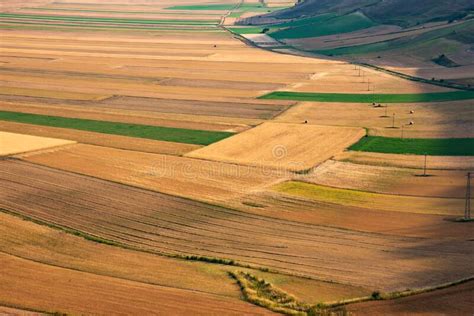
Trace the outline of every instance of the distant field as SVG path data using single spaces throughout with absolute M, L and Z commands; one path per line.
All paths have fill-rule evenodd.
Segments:
M 207 131 L 144 125 L 82 119 L 30 114 L 14 112 L 0 111 L 0 120 L 39 125 L 66 128 L 102 133 L 142 138 L 190 144 L 207 145 L 233 135 L 233 133 L 227 132 Z
M 474 99 L 474 91 L 461 91 L 443 92 L 431 93 L 409 94 L 355 94 L 333 93 L 316 93 L 302 92 L 276 91 L 259 97 L 259 99 L 275 99 L 286 100 L 305 101 L 328 102 L 366 103 L 378 102 L 387 103 L 406 103 L 429 102 L 439 102 Z
M 333 17 L 325 15 L 317 19 L 315 18 L 305 19 L 309 22 L 300 26 L 290 22 L 281 26 L 288 28 L 271 33 L 271 36 L 277 39 L 286 39 L 305 38 L 352 32 L 362 29 L 368 28 L 376 25 L 378 25 L 362 14 L 356 13 L 351 14 L 338 17 Z
M 214 10 L 217 11 L 226 11 L 231 10 L 238 7 L 234 4 L 204 4 L 202 5 L 181 5 L 173 6 L 165 8 L 167 10 L 187 10 L 191 11 L 195 10 L 210 11 Z M 238 9 L 258 9 L 265 8 L 265 6 L 259 3 L 245 3 L 239 6 Z
M 422 214 L 454 215 L 462 215 L 464 199 L 403 196 L 387 194 L 382 194 L 356 190 L 335 188 L 297 181 L 288 181 L 276 185 L 272 188 L 277 192 L 325 203 L 330 203 L 343 206 L 356 207 L 371 210 L 393 212 L 404 212 Z
M 155 25 L 169 24 L 174 25 L 214 25 L 218 24 L 218 20 L 171 20 L 173 19 L 166 20 L 140 19 L 109 18 L 95 17 L 73 16 L 42 15 L 30 14 L 22 14 L 4 13 L 0 13 L 0 17 L 3 21 L 6 19 L 17 19 L 40 20 L 54 21 L 77 22 L 103 23 L 126 24 Z
M 374 136 L 369 136 L 363 138 L 357 143 L 348 148 L 351 150 L 383 153 L 406 154 L 446 156 L 474 156 L 474 138 L 459 138 L 437 139 L 411 139 L 393 138 Z

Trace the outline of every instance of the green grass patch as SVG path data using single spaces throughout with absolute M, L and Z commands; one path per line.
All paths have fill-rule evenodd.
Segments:
M 288 39 L 305 38 L 331 35 L 351 32 L 371 27 L 377 25 L 377 24 L 362 14 L 357 13 L 335 17 L 328 15 L 323 15 L 316 17 L 279 25 L 278 27 L 287 27 L 284 29 L 272 32 L 271 36 L 277 39 Z
M 363 137 L 359 142 L 348 148 L 354 151 L 376 152 L 381 153 L 406 154 L 446 156 L 474 156 L 474 138 L 453 138 L 443 139 L 393 138 L 374 136 Z
M 52 116 L 4 111 L 0 111 L 0 120 L 30 124 L 55 127 L 72 129 L 109 134 L 173 142 L 203 145 L 208 145 L 233 135 L 233 133 L 228 132 L 210 131 L 154 126 L 114 122 Z
M 259 99 L 275 99 L 286 100 L 305 101 L 328 102 L 362 103 L 370 103 L 374 102 L 381 103 L 412 103 L 435 102 L 439 102 L 474 99 L 474 91 L 456 91 L 432 93 L 408 94 L 352 94 L 330 93 L 310 93 L 302 92 L 276 91 L 259 97 Z

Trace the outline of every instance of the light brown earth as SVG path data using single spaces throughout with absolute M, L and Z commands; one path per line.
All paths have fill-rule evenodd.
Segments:
M 375 107 L 371 104 L 339 103 L 302 102 L 288 110 L 275 119 L 282 122 L 297 123 L 307 120 L 309 124 L 340 126 L 357 126 L 369 128 L 370 135 L 393 137 L 401 137 L 403 128 L 403 136 L 413 138 L 455 138 L 474 137 L 474 125 L 472 121 L 466 118 L 474 117 L 474 109 L 470 101 L 457 101 L 451 102 L 420 104 L 382 104 L 382 107 Z M 395 114 L 395 128 L 393 128 L 393 114 Z M 413 121 L 413 125 L 408 124 Z
M 310 172 L 309 174 L 301 176 L 295 178 L 301 181 L 313 183 L 326 186 L 364 191 L 397 195 L 452 198 L 464 198 L 466 189 L 466 171 L 434 170 L 427 169 L 425 178 L 423 169 L 416 169 L 376 166 L 337 161 L 333 160 L 328 160 Z
M 271 123 L 267 122 L 262 125 L 206 147 L 189 153 L 185 156 L 201 159 L 223 161 L 248 165 L 265 166 L 281 169 L 302 170 L 310 168 L 322 162 L 358 141 L 366 133 L 360 128 L 319 126 L 304 124 Z
M 435 315 L 452 315 L 467 316 L 471 315 L 474 308 L 474 282 L 472 281 L 452 287 L 444 289 L 394 300 L 361 303 L 348 305 L 347 308 L 348 312 L 355 316 L 364 315 L 370 316 L 381 315 L 418 315 L 422 316 Z
M 340 161 L 378 166 L 399 167 L 406 168 L 423 169 L 425 160 L 424 155 L 410 155 L 394 154 L 374 153 L 366 152 L 346 151 L 335 156 L 334 159 Z M 453 170 L 471 170 L 474 166 L 474 157 L 468 156 L 427 156 L 426 159 L 428 169 Z
M 56 168 L 79 173 L 171 194 L 199 200 L 212 201 L 220 201 L 238 197 L 251 192 L 260 190 L 286 178 L 288 173 L 281 170 L 238 165 L 221 162 L 145 153 L 79 144 L 64 151 L 40 153 L 36 155 L 25 155 L 24 159 L 33 162 Z
M 2 161 L 1 165 L 0 182 L 4 189 L 0 193 L 0 208 L 61 226 L 67 226 L 93 235 L 150 251 L 208 256 L 233 259 L 239 262 L 272 268 L 278 271 L 384 290 L 393 290 L 418 287 L 465 277 L 472 274 L 470 242 L 465 239 L 455 241 L 438 235 L 436 239 L 401 237 L 348 230 L 281 220 L 270 217 L 252 214 L 152 192 L 17 161 Z M 147 297 L 147 291 L 137 290 L 134 294 Z M 18 282 L 20 275 L 15 275 L 12 282 Z M 72 278 L 68 274 L 59 277 Z M 114 288 L 121 289 L 118 283 Z M 33 285 L 27 289 L 34 289 Z
M 45 226 L 41 226 L 4 213 L 0 213 L 1 222 L 0 229 L 3 237 L 0 247 L 1 252 L 48 265 L 72 269 L 98 275 L 106 276 L 149 284 L 158 285 L 227 297 L 240 301 L 240 291 L 233 281 L 228 275 L 228 271 L 234 271 L 236 267 L 170 258 L 125 249 L 92 242 Z M 368 290 L 361 288 L 338 284 L 305 279 L 287 275 L 281 275 L 248 269 L 243 269 L 257 275 L 308 302 L 330 301 L 350 297 L 355 297 L 369 294 Z
M 0 156 L 4 156 L 9 155 L 44 149 L 64 146 L 73 144 L 76 142 L 68 140 L 40 137 L 21 134 L 4 132 L 0 132 Z
M 0 257 L 2 276 L 2 281 L 0 285 L 0 300 L 7 301 L 25 308 L 32 307 L 52 313 L 61 313 L 109 315 L 112 310 L 123 314 L 147 314 L 151 313 L 185 315 L 190 313 L 204 315 L 214 314 L 239 315 L 243 312 L 250 315 L 262 315 L 273 314 L 268 311 L 250 304 L 218 296 L 192 291 L 153 285 L 97 275 L 43 264 L 2 253 Z M 183 301 L 192 302 L 191 304 L 182 304 Z

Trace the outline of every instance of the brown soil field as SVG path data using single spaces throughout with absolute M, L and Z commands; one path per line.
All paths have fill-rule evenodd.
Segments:
M 397 167 L 405 168 L 422 169 L 424 165 L 424 161 L 425 157 L 421 155 L 412 155 L 392 154 L 374 153 L 364 152 L 346 151 L 335 156 L 334 159 L 340 161 L 378 166 Z M 453 156 L 429 156 L 427 159 L 427 168 L 433 170 L 471 170 L 474 166 L 474 157 L 466 156 L 467 157 Z
M 67 139 L 82 143 L 108 147 L 132 150 L 143 152 L 157 153 L 173 155 L 180 155 L 202 147 L 198 145 L 159 141 L 106 134 L 69 129 L 26 124 L 20 123 L 1 121 L 1 130 L 16 133 L 20 133 L 37 136 L 48 137 L 63 137 Z
M 150 251 L 183 254 L 190 254 L 233 259 L 245 263 L 268 267 L 280 271 L 360 286 L 388 290 L 411 288 L 445 282 L 473 274 L 470 243 L 464 239 L 454 242 L 449 238 L 424 239 L 367 233 L 288 221 L 247 213 L 152 192 L 22 162 L 21 161 L 1 161 L 0 183 L 5 189 L 0 192 L 0 208 L 51 223 L 76 229 L 96 236 Z
M 364 315 L 370 316 L 381 315 L 418 315 L 422 316 L 435 315 L 450 315 L 467 316 L 472 315 L 474 308 L 474 282 L 472 281 L 444 289 L 403 298 L 399 299 L 384 301 L 353 304 L 347 306 L 348 312 L 355 316 Z
M 0 258 L 2 265 L 2 281 L 0 285 L 0 300 L 26 308 L 34 308 L 54 313 L 110 315 L 111 310 L 121 314 L 148 314 L 152 313 L 186 315 L 190 313 L 197 315 L 221 314 L 228 315 L 239 315 L 243 312 L 250 315 L 266 315 L 271 313 L 266 310 L 247 303 L 228 298 L 186 290 L 152 285 L 91 274 L 83 272 L 47 265 L 1 253 Z
M 251 165 L 266 166 L 282 169 L 301 170 L 310 168 L 322 162 L 356 142 L 365 134 L 364 130 L 359 128 L 318 126 L 305 124 L 294 124 L 272 123 L 267 122 L 262 125 L 206 147 L 187 154 L 188 157 L 222 161 Z
M 94 100 L 96 101 L 106 99 L 112 95 L 89 94 L 83 93 L 79 93 L 67 92 L 59 90 L 37 89 L 24 88 L 14 87 L 9 87 L 5 85 L 5 86 L 0 87 L 0 95 L 26 96 L 33 97 L 46 97 L 60 99 L 85 100 Z M 2 82 L 3 85 L 5 82 Z
M 2 132 L 0 130 L 0 157 L 3 156 L 45 149 L 50 148 L 59 147 L 67 145 L 73 144 L 76 142 L 68 140 L 51 138 L 40 137 L 27 135 L 14 133 Z
M 359 207 L 369 210 L 373 210 L 441 215 L 453 217 L 462 217 L 464 213 L 465 198 L 450 198 L 424 197 L 375 193 L 346 189 L 335 188 L 296 181 L 297 182 L 281 183 L 273 187 L 275 191 L 292 196 L 296 196 L 311 201 L 319 201 L 339 205 L 343 207 L 347 206 L 352 207 Z
M 313 170 L 309 174 L 297 177 L 298 180 L 326 186 L 381 193 L 399 195 L 452 198 L 464 198 L 466 193 L 466 171 L 432 170 L 426 170 L 427 177 L 423 177 L 423 169 L 414 169 L 390 167 L 365 165 L 331 160 L 329 160 L 324 163 Z
M 56 230 L 27 221 L 1 212 L 0 217 L 2 221 L 0 228 L 3 237 L 0 247 L 0 251 L 12 255 L 40 263 L 106 276 L 149 284 L 158 285 L 234 298 L 240 300 L 240 291 L 229 277 L 227 273 L 236 269 L 235 267 L 169 258 L 96 243 Z M 370 292 L 362 288 L 348 286 L 335 283 L 323 282 L 286 275 L 281 275 L 250 269 L 244 269 L 252 274 L 257 275 L 304 300 L 311 303 L 336 300 L 366 295 Z
M 284 179 L 288 176 L 286 172 L 274 169 L 245 166 L 213 161 L 146 153 L 79 144 L 64 151 L 49 152 L 23 156 L 26 160 L 52 167 L 137 186 L 175 195 L 206 201 L 219 201 L 231 199 L 251 192 L 260 190 Z
M 438 238 L 442 236 L 448 238 L 457 238 L 462 239 L 473 236 L 471 226 L 459 224 L 454 220 L 459 216 L 451 216 L 415 213 L 370 209 L 359 206 L 346 206 L 314 200 L 310 200 L 294 196 L 286 195 L 275 192 L 260 192 L 226 203 L 231 207 L 264 216 L 270 216 L 284 220 L 346 229 L 373 233 L 426 238 Z
M 369 128 L 370 135 L 374 135 L 390 137 L 401 137 L 403 125 L 403 136 L 409 138 L 455 138 L 474 137 L 474 125 L 472 120 L 466 119 L 474 116 L 474 111 L 470 101 L 457 101 L 446 103 L 418 104 L 382 104 L 382 107 L 374 107 L 368 104 L 334 103 L 303 102 L 291 108 L 275 119 L 280 122 L 297 123 L 307 120 L 309 124 L 340 126 L 357 126 Z M 393 113 L 395 116 L 395 128 L 392 128 Z M 408 124 L 414 122 L 413 126 Z
M 33 312 L 21 309 L 8 307 L 4 306 L 0 306 L 0 314 L 6 316 L 34 316 L 47 315 L 47 314 L 35 312 Z

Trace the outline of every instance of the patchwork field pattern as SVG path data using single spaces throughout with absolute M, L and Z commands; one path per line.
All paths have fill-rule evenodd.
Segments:
M 273 305 L 253 306 L 229 274 L 240 269 L 311 305 L 431 286 L 473 277 L 472 222 L 457 221 L 463 215 L 466 173 L 474 168 L 472 91 L 455 90 L 426 82 L 416 82 L 376 69 L 297 50 L 303 36 L 315 50 L 336 48 L 342 42 L 372 45 L 367 36 L 383 41 L 400 37 L 400 28 L 378 24 L 359 13 L 320 16 L 272 22 L 267 26 L 236 26 L 233 22 L 254 21 L 262 14 L 294 5 L 293 0 L 221 0 L 212 3 L 207 0 L 118 0 L 113 2 L 90 0 L 29 1 L 7 0 L 0 7 L 0 156 L 0 249 L 0 313 L 110 314 L 111 310 L 128 314 L 269 315 Z M 369 302 L 344 307 L 350 311 L 377 314 L 420 311 L 423 304 L 430 304 L 430 311 L 442 313 L 452 307 L 461 314 L 472 307 L 464 299 L 473 290 L 470 282 L 450 288 L 393 301 Z M 461 23 L 446 24 L 434 23 L 406 30 L 406 35 L 416 38 L 442 28 L 461 30 Z M 439 71 L 440 67 L 421 69 L 425 78 L 460 78 L 454 71 Z M 399 71 L 417 75 L 418 62 Z M 462 78 L 469 80 L 469 68 L 456 68 Z M 415 59 L 424 46 L 408 54 Z M 263 291 L 259 298 L 269 299 Z

